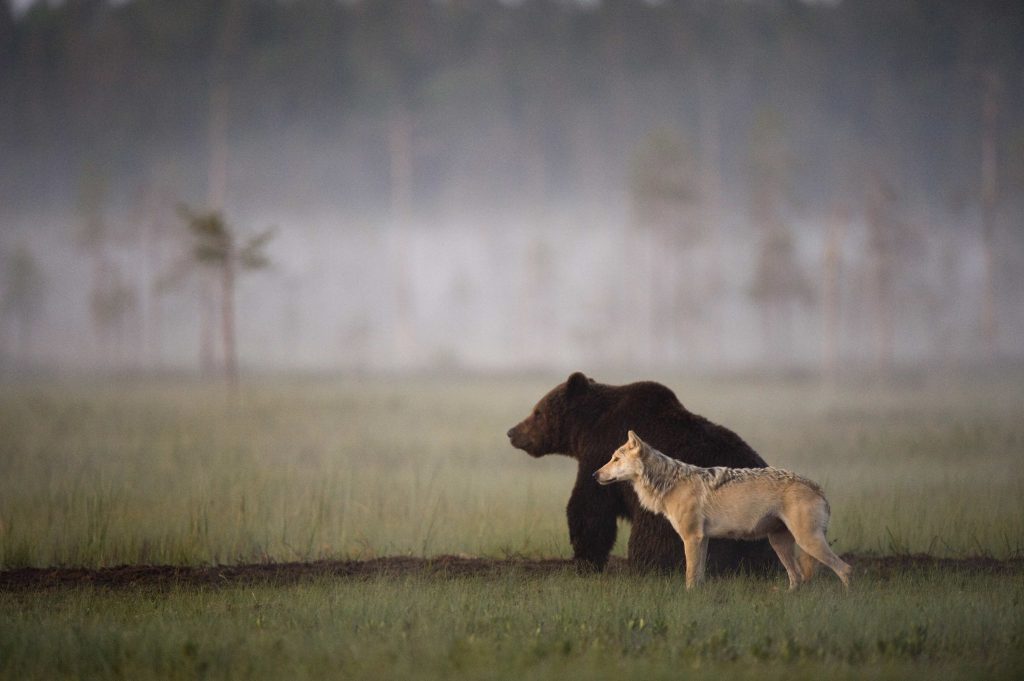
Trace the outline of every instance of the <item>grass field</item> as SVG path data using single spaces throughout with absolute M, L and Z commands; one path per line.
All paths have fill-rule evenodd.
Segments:
M 762 580 L 712 580 L 700 593 L 686 593 L 673 578 L 579 577 L 572 573 L 531 579 L 513 571 L 492 578 L 335 580 L 283 587 L 241 587 L 139 591 L 85 589 L 31 594 L 0 594 L 0 672 L 8 678 L 336 678 L 379 679 L 524 678 L 537 679 L 766 678 L 863 678 L 867 675 L 901 678 L 1018 678 L 1022 665 L 1024 579 L 1009 577 L 930 573 L 862 583 L 847 597 L 832 583 L 821 579 L 794 596 L 774 591 Z
M 9 678 L 200 678 L 261 678 L 336 675 L 355 678 L 665 677 L 692 676 L 821 676 L 1020 677 L 1024 631 L 1022 574 L 927 570 L 858 581 L 848 597 L 826 575 L 795 596 L 774 591 L 784 581 L 738 578 L 713 581 L 700 593 L 686 594 L 677 579 L 629 576 L 525 575 L 512 567 L 496 576 L 447 578 L 416 576 L 316 580 L 302 584 L 121 589 L 86 587 L 0 593 L 0 674 Z M 431 379 L 259 380 L 231 399 L 217 386 L 177 381 L 10 385 L 0 388 L 0 569 L 63 565 L 96 567 L 132 563 L 185 565 L 447 554 L 568 557 L 564 512 L 575 465 L 561 456 L 535 461 L 509 447 L 503 435 L 557 379 Z M 830 536 L 838 551 L 1014 558 L 1024 550 L 1024 383 L 1013 373 L 980 381 L 965 380 L 829 390 L 807 382 L 663 378 L 689 408 L 735 429 L 772 464 L 794 469 L 824 483 L 834 512 Z M 625 526 L 616 551 L 623 554 Z

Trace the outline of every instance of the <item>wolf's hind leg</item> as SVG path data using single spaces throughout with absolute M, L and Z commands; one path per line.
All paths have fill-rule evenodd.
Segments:
M 819 563 L 815 558 L 801 549 L 798 545 L 794 544 L 794 552 L 801 575 L 802 583 L 806 583 L 812 579 Z
M 794 534 L 796 540 L 801 549 L 832 569 L 840 579 L 845 587 L 849 588 L 850 577 L 852 573 L 852 567 L 840 559 L 830 548 L 823 533 L 817 532 L 802 536 Z
M 803 580 L 799 565 L 796 556 L 797 547 L 793 535 L 785 527 L 768 535 L 769 542 L 785 568 L 789 579 L 789 590 L 791 591 L 797 588 Z

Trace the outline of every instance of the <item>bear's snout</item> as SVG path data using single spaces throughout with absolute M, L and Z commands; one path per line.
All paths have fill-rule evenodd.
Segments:
M 507 435 L 512 446 L 516 448 L 523 448 L 526 444 L 522 435 L 522 424 L 518 424 L 507 431 Z
M 543 437 L 538 437 L 536 430 L 535 424 L 530 418 L 511 428 L 507 433 L 510 443 L 515 449 L 521 450 L 533 457 L 539 457 L 549 452 L 545 443 Z
M 507 435 L 511 445 L 515 448 L 526 452 L 532 456 L 538 456 L 541 454 L 536 451 L 536 444 L 533 438 L 528 424 L 524 423 L 520 423 L 508 430 Z

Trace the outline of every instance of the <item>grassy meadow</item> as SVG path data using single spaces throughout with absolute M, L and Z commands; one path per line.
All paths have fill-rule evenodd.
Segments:
M 269 381 L 248 383 L 236 398 L 227 397 L 220 386 L 175 382 L 6 386 L 0 391 L 0 567 L 69 565 L 94 567 L 131 563 L 195 564 L 439 554 L 569 556 L 564 508 L 575 475 L 574 461 L 556 455 L 537 461 L 510 447 L 504 434 L 558 378 L 532 380 L 406 380 Z M 989 382 L 826 391 L 813 383 L 666 379 L 688 408 L 736 430 L 773 465 L 794 469 L 824 484 L 833 509 L 830 537 L 839 552 L 927 552 L 939 555 L 1019 555 L 1024 547 L 1024 383 L 1009 378 Z
M 497 577 L 325 579 L 293 585 L 108 589 L 96 587 L 0 592 L 0 678 L 446 678 L 569 678 L 786 677 L 1018 678 L 1024 666 L 1024 582 L 1020 575 L 928 570 L 857 580 L 845 596 L 832 575 L 824 575 L 796 595 L 779 591 L 785 577 L 712 579 L 699 593 L 685 593 L 678 578 L 613 575 L 525 575 L 512 566 Z M 150 564 L 190 565 L 414 555 L 566 557 L 570 554 L 563 511 L 576 466 L 563 456 L 534 460 L 508 446 L 504 434 L 557 379 L 266 379 L 250 380 L 234 398 L 215 385 L 174 380 L 15 384 L 0 387 L 0 568 Z M 980 381 L 952 380 L 826 389 L 813 382 L 661 377 L 690 409 L 735 429 L 773 465 L 791 468 L 823 483 L 834 509 L 830 537 L 837 551 L 1011 558 L 1024 554 L 1024 380 L 1009 374 Z M 623 526 L 616 552 L 623 554 L 628 528 Z
M 91 589 L 0 596 L 0 676 L 13 679 L 87 678 L 91 679 L 308 678 L 397 679 L 617 679 L 740 678 L 857 679 L 869 677 L 938 679 L 1019 678 L 1024 665 L 1024 582 L 1018 577 L 929 573 L 861 583 L 847 596 L 833 583 L 820 578 L 795 595 L 772 590 L 769 582 L 757 579 L 712 580 L 700 592 L 686 593 L 675 578 L 560 575 L 534 579 L 511 571 L 495 578 L 330 580 L 283 587 L 229 587 L 146 592 Z

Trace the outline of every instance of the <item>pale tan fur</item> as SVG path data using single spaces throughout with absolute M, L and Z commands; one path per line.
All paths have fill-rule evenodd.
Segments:
M 630 481 L 643 507 L 666 517 L 683 540 L 686 559 L 686 586 L 691 589 L 703 579 L 708 538 L 758 539 L 767 538 L 788 573 L 790 591 L 811 578 L 816 560 L 832 568 L 847 589 L 852 569 L 831 550 L 825 537 L 831 510 L 821 488 L 814 482 L 790 472 L 774 468 L 700 468 L 669 458 L 644 442 L 630 430 L 627 442 L 616 451 L 609 462 L 594 474 L 600 484 Z

